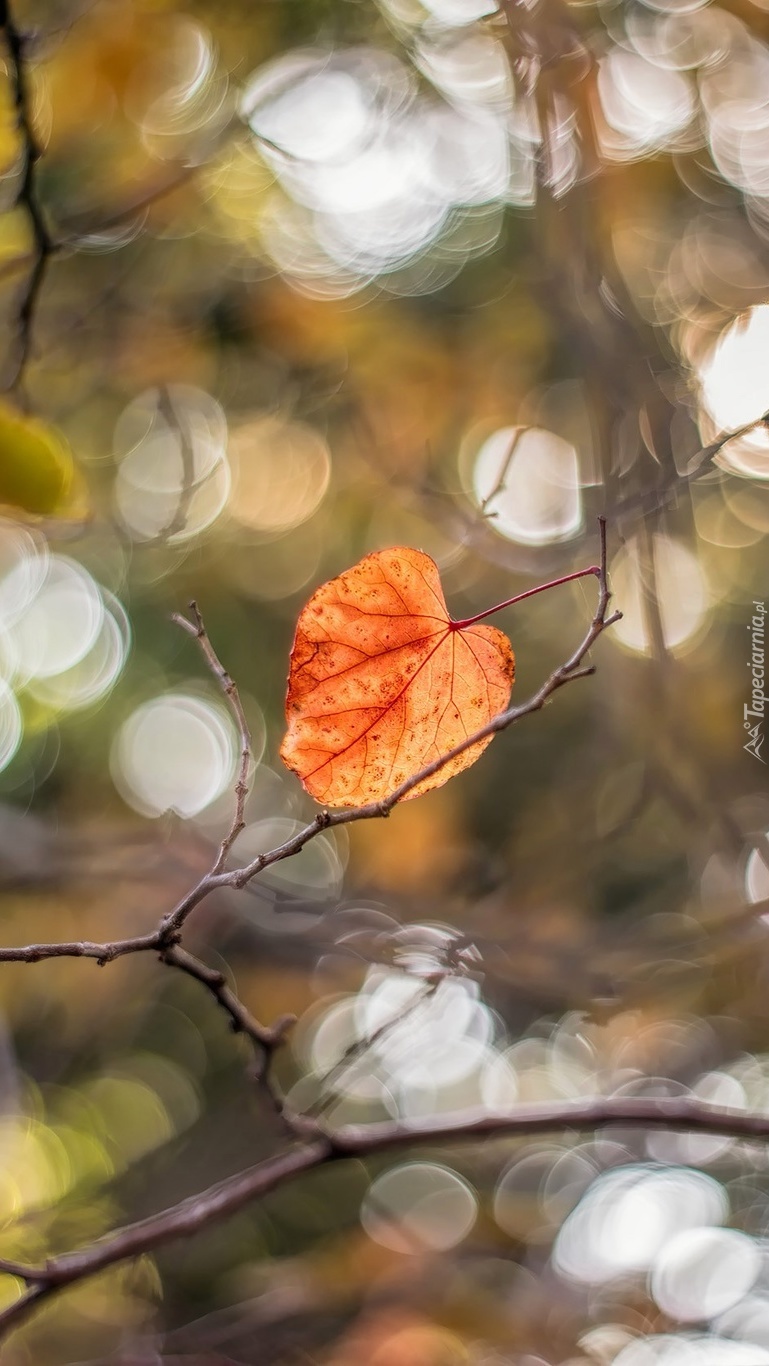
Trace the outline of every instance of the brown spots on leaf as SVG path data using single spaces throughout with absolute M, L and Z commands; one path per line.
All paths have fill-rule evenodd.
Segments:
M 319 588 L 300 615 L 292 651 L 286 709 L 288 727 L 280 756 L 317 800 L 330 806 L 351 806 L 388 797 L 402 782 L 463 741 L 507 706 L 514 672 L 513 653 L 508 639 L 496 628 L 482 624 L 458 629 L 448 615 L 436 565 L 429 556 L 410 548 L 395 548 L 369 555 L 350 570 Z M 460 754 L 407 795 L 413 796 L 441 785 L 474 762 L 490 741 L 490 736 Z M 303 666 L 312 659 L 313 672 Z

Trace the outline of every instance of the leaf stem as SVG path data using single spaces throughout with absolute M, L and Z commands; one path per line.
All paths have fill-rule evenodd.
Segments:
M 587 576 L 594 576 L 600 579 L 601 571 L 599 566 L 594 565 L 589 567 L 552 580 L 512 597 L 469 618 L 450 622 L 449 630 L 459 630 L 470 626 L 494 614 L 503 609 L 544 591 Z

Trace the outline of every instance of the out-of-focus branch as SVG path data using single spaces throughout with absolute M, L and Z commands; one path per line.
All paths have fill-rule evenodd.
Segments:
M 669 471 L 664 481 L 648 491 L 630 494 L 615 505 L 613 512 L 619 518 L 657 512 L 678 496 L 679 492 L 712 470 L 708 468 L 716 457 L 728 444 L 762 428 L 769 431 L 769 411 L 740 427 L 721 434 L 716 440 L 702 448 L 690 457 L 684 470 L 680 472 L 675 470 Z
M 319 1078 L 320 1096 L 302 1113 L 313 1118 L 318 1118 L 327 1112 L 331 1104 L 335 1085 L 347 1074 L 354 1071 L 355 1067 L 381 1042 L 408 1020 L 434 995 L 444 975 L 437 974 L 425 982 L 420 990 L 398 1010 L 382 1022 L 373 1032 L 358 1039 L 351 1043 L 329 1070 Z
M 199 173 L 228 143 L 233 136 L 249 131 L 240 113 L 235 113 L 217 132 L 206 149 L 206 156 L 198 160 L 179 162 L 139 190 L 133 197 L 114 207 L 97 206 L 74 215 L 63 223 L 60 236 L 55 245 L 56 249 L 66 246 L 77 246 L 79 238 L 107 232 L 138 216 L 192 182 Z M 254 142 L 269 148 L 284 158 L 291 159 L 291 154 L 261 134 L 252 134 Z
M 192 1235 L 244 1208 L 247 1204 L 311 1171 L 342 1159 L 363 1159 L 393 1150 L 504 1138 L 515 1139 L 557 1131 L 588 1132 L 617 1127 L 672 1130 L 688 1133 L 704 1133 L 762 1142 L 769 1140 L 769 1116 L 722 1109 L 691 1100 L 644 1098 L 600 1098 L 583 1101 L 522 1106 L 510 1112 L 482 1114 L 469 1119 L 445 1120 L 415 1129 L 396 1123 L 346 1127 L 332 1134 L 318 1129 L 312 1138 L 161 1212 L 124 1227 L 82 1249 L 49 1260 L 44 1267 L 25 1267 L 13 1262 L 10 1274 L 27 1283 L 27 1291 L 0 1314 L 0 1334 L 6 1334 L 21 1324 L 39 1304 L 59 1293 L 64 1287 L 87 1280 L 108 1267 L 135 1256 L 144 1255 L 169 1242 Z
M 7 391 L 17 389 L 23 380 L 25 368 L 31 352 L 35 314 L 48 262 L 56 247 L 47 226 L 39 198 L 37 179 L 37 165 L 42 153 L 34 129 L 26 54 L 26 38 L 16 23 L 8 0 L 0 0 L 0 24 L 5 34 L 17 127 L 21 141 L 21 158 L 19 187 L 15 203 L 26 211 L 32 234 L 29 274 L 20 295 L 16 318 L 16 330 L 9 368 L 3 387 Z

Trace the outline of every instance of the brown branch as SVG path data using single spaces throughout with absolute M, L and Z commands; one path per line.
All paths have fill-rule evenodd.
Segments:
M 669 502 L 676 498 L 680 491 L 712 471 L 711 465 L 717 455 L 731 442 L 739 439 L 762 427 L 769 431 L 769 411 L 736 429 L 720 434 L 715 440 L 696 452 L 689 459 L 683 471 L 671 470 L 663 482 L 644 492 L 630 494 L 613 506 L 613 516 L 619 519 L 628 516 L 643 515 L 660 510 Z
M 496 481 L 486 496 L 479 505 L 479 513 L 482 517 L 489 518 L 497 517 L 497 513 L 488 511 L 489 505 L 500 493 L 504 491 L 516 451 L 524 432 L 528 430 L 524 425 L 515 428 Z
M 425 982 L 422 988 L 399 1010 L 385 1020 L 370 1034 L 357 1039 L 349 1045 L 328 1071 L 319 1078 L 320 1093 L 317 1099 L 302 1113 L 316 1119 L 326 1113 L 333 1101 L 333 1093 L 331 1089 L 347 1073 L 353 1071 L 356 1065 L 383 1039 L 408 1019 L 433 996 L 445 975 L 437 974 Z
M 135 217 L 189 183 L 201 171 L 201 165 L 184 163 L 141 191 L 131 200 L 113 210 L 100 210 L 96 208 L 86 211 L 64 224 L 64 231 L 58 243 L 59 247 L 77 246 L 80 239 L 108 231 Z
M 178 501 L 168 521 L 153 539 L 153 543 L 165 544 L 186 528 L 191 506 L 195 493 L 210 477 L 216 467 L 208 470 L 200 481 L 196 480 L 195 465 L 195 450 L 191 433 L 177 413 L 172 401 L 169 387 L 165 385 L 160 387 L 158 407 L 160 414 L 171 429 L 175 428 L 178 436 L 182 468 L 182 478 Z
M 320 811 L 314 819 L 285 842 L 260 855 L 243 867 L 226 870 L 225 863 L 239 832 L 243 829 L 250 750 L 250 735 L 237 688 L 213 649 L 196 604 L 191 605 L 195 621 L 179 616 L 173 619 L 198 641 L 208 665 L 219 682 L 234 712 L 241 739 L 241 759 L 236 788 L 236 808 L 232 824 L 222 842 L 211 868 L 161 920 L 156 930 L 146 935 L 105 944 L 87 943 L 38 944 L 22 948 L 0 948 L 0 961 L 32 961 L 59 956 L 92 957 L 102 964 L 129 953 L 154 949 L 161 952 L 178 942 L 184 925 L 194 909 L 213 892 L 223 888 L 242 889 L 268 867 L 297 854 L 324 830 L 364 820 L 386 817 L 407 794 L 468 749 L 541 710 L 558 690 L 574 680 L 592 675 L 595 666 L 582 664 L 600 635 L 622 616 L 619 612 L 606 615 L 611 595 L 608 584 L 606 522 L 600 517 L 599 595 L 595 613 L 583 639 L 568 659 L 554 670 L 527 702 L 505 710 L 454 747 L 403 782 L 384 800 L 348 809 Z
M 262 1050 L 275 1048 L 295 1020 L 293 1015 L 284 1015 L 271 1026 L 267 1027 L 258 1022 L 229 986 L 225 974 L 215 969 L 210 968 L 178 944 L 173 944 L 161 952 L 163 962 L 182 971 L 205 985 L 226 1012 L 230 1015 L 233 1031 L 242 1033 Z
M 293 1014 L 283 1014 L 269 1026 L 262 1025 L 252 1014 L 230 986 L 224 973 L 209 967 L 179 944 L 175 943 L 161 951 L 160 958 L 167 966 L 180 970 L 206 987 L 229 1017 L 232 1032 L 244 1034 L 254 1046 L 255 1058 L 254 1077 L 269 1104 L 292 1137 L 305 1137 L 316 1128 L 304 1117 L 289 1109 L 273 1078 L 271 1066 L 274 1055 L 285 1039 L 288 1032 L 297 1021 Z
M 174 615 L 173 620 L 197 640 L 209 669 L 217 680 L 231 708 L 239 734 L 241 747 L 239 768 L 235 789 L 235 811 L 231 825 L 223 839 L 209 875 L 215 877 L 225 866 L 229 854 L 238 836 L 245 827 L 245 805 L 249 789 L 249 770 L 252 760 L 252 744 L 250 730 L 236 684 L 221 663 L 210 641 L 196 602 L 192 601 L 189 606 L 193 616 L 193 622 L 178 614 Z
M 0 1335 L 20 1325 L 40 1302 L 55 1295 L 66 1286 L 86 1279 L 108 1267 L 137 1255 L 142 1255 L 178 1238 L 195 1234 L 208 1225 L 235 1213 L 256 1197 L 263 1195 L 302 1172 L 330 1160 L 334 1147 L 326 1137 L 295 1147 L 219 1183 L 157 1214 L 129 1225 L 81 1250 L 52 1259 L 42 1268 L 21 1268 L 15 1264 L 15 1272 L 31 1286 L 27 1292 L 0 1314 Z
M 589 1127 L 594 1124 L 625 1122 L 637 1112 L 624 1101 L 621 1118 L 605 1104 L 491 1118 L 414 1132 L 396 1125 L 328 1134 L 310 1116 L 292 1115 L 270 1082 L 269 1064 L 291 1021 L 285 1016 L 270 1027 L 259 1024 L 229 985 L 223 973 L 209 967 L 181 946 L 183 927 L 192 910 L 212 892 L 224 887 L 243 888 L 267 866 L 294 855 L 324 829 L 360 820 L 386 816 L 403 797 L 469 747 L 541 709 L 561 686 L 594 670 L 583 662 L 595 641 L 621 614 L 607 615 L 609 599 L 605 521 L 600 520 L 599 594 L 595 614 L 580 644 L 526 703 L 502 712 L 488 724 L 395 789 L 385 800 L 345 811 L 323 811 L 298 834 L 242 868 L 226 870 L 227 859 L 244 824 L 251 751 L 250 732 L 236 685 L 214 651 L 196 604 L 191 604 L 192 618 L 176 617 L 177 623 L 198 642 L 208 666 L 220 684 L 235 718 L 241 743 L 233 819 L 209 870 L 150 934 L 102 944 L 85 941 L 0 949 L 0 961 L 33 962 L 55 957 L 91 957 L 101 964 L 131 953 L 156 950 L 163 962 L 200 982 L 230 1017 L 233 1029 L 245 1035 L 259 1052 L 258 1078 L 290 1132 L 302 1143 L 157 1215 L 131 1225 L 79 1251 L 54 1258 L 41 1269 L 5 1262 L 6 1272 L 26 1281 L 27 1291 L 0 1315 L 0 1331 L 17 1326 L 43 1301 L 68 1284 L 85 1279 L 111 1265 L 197 1231 L 303 1172 L 335 1159 L 421 1142 L 483 1136 L 490 1133 L 528 1133 L 554 1127 Z M 664 1112 L 655 1101 L 649 1123 L 675 1122 L 683 1111 Z M 389 1020 L 365 1043 L 367 1048 L 394 1024 Z M 704 1119 L 695 1117 L 695 1127 L 712 1122 L 710 1110 Z M 769 1121 L 761 1117 L 762 1133 L 769 1132 Z
M 445 1120 L 417 1130 L 395 1123 L 346 1127 L 335 1133 L 321 1134 L 149 1217 L 119 1229 L 85 1248 L 50 1259 L 44 1267 L 24 1267 L 14 1262 L 10 1273 L 26 1281 L 29 1290 L 0 1314 L 0 1334 L 5 1335 L 24 1322 L 37 1304 L 58 1294 L 66 1286 L 86 1280 L 110 1266 L 139 1255 L 143 1255 L 177 1239 L 190 1236 L 244 1208 L 247 1204 L 290 1182 L 302 1174 L 348 1158 L 360 1160 L 389 1151 L 489 1139 L 516 1139 L 559 1131 L 588 1132 L 617 1127 L 672 1130 L 688 1133 L 702 1133 L 763 1142 L 769 1141 L 769 1114 L 746 1114 L 710 1106 L 697 1101 L 663 1098 L 595 1098 L 584 1101 L 522 1106 L 510 1112 L 482 1114 L 468 1120 Z
M 182 161 L 137 192 L 134 198 L 113 209 L 95 206 L 76 215 L 64 223 L 62 235 L 57 244 L 59 247 L 76 246 L 81 238 L 109 231 L 138 216 L 156 204 L 189 184 L 218 152 L 223 149 L 234 134 L 247 131 L 240 115 L 235 113 L 217 133 L 208 147 L 206 157 L 199 161 Z M 267 139 L 259 138 L 267 145 L 273 146 Z
M 16 198 L 16 205 L 25 208 L 32 232 L 31 268 L 19 301 L 17 313 L 17 333 L 8 373 L 3 387 L 6 392 L 18 388 L 23 379 L 25 368 L 30 355 L 36 310 L 48 263 L 56 248 L 47 226 L 39 199 L 37 179 L 37 165 L 41 156 L 41 149 L 34 129 L 27 67 L 25 57 L 26 37 L 17 26 L 11 11 L 9 0 L 0 0 L 0 26 L 4 31 L 9 58 L 10 76 L 17 126 L 22 145 L 19 189 Z
M 22 947 L 10 946 L 0 946 L 0 962 L 16 962 L 35 963 L 48 959 L 64 957 L 85 958 L 93 959 L 101 966 L 117 958 L 125 955 L 160 948 L 160 942 L 156 930 L 148 934 L 111 942 L 73 941 L 67 942 L 34 944 Z

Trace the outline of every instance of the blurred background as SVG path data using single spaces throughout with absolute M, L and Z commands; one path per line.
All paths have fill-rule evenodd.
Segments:
M 442 1114 L 600 1095 L 694 1096 L 736 1109 L 769 1110 L 769 803 L 763 666 L 769 579 L 769 403 L 769 3 L 765 0 L 538 0 L 163 0 L 15 5 L 40 156 L 36 186 L 53 240 L 20 363 L 34 251 L 8 53 L 0 80 L 0 305 L 12 392 L 0 414 L 0 866 L 2 943 L 115 938 L 148 930 L 203 871 L 231 816 L 238 743 L 231 718 L 193 643 L 169 619 L 196 597 L 216 649 L 239 685 L 255 740 L 253 786 L 232 865 L 280 842 L 316 810 L 278 759 L 289 651 L 298 612 L 315 587 L 377 547 L 412 544 L 436 558 L 456 618 L 596 561 L 598 513 L 607 515 L 615 603 L 625 615 L 592 652 L 599 672 L 496 741 L 471 771 L 380 821 L 330 831 L 242 892 L 209 899 L 192 917 L 188 942 L 211 966 L 226 967 L 257 1017 L 299 1016 L 275 1071 L 292 1104 L 336 1124 L 394 1118 L 417 1127 Z M 10 1341 L 11 1366 L 98 1362 L 246 1366 L 762 1366 L 769 1361 L 769 1163 L 765 1147 L 719 1138 L 619 1132 L 441 1147 L 332 1166 L 200 1236 L 66 1292 Z M 0 1253 L 34 1262 L 164 1206 L 274 1151 L 285 1139 L 248 1075 L 249 1054 L 203 989 L 146 955 L 99 967 L 91 960 L 3 966 L 0 1032 Z M 521 701 L 575 648 L 595 608 L 588 579 L 556 589 L 495 618 L 514 642 Z M 400 1015 L 353 1067 L 334 1067 L 346 1049 Z

